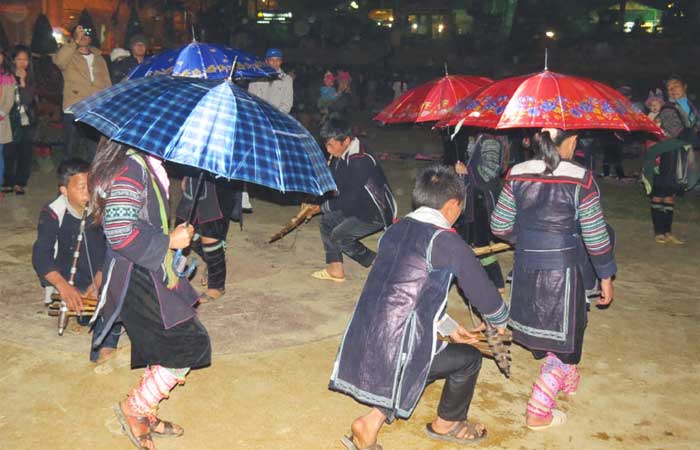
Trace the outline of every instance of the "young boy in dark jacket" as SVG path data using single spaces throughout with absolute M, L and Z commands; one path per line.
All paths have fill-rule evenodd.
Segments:
M 83 218 L 89 198 L 87 184 L 89 166 L 87 162 L 76 158 L 64 161 L 59 167 L 58 172 L 60 195 L 41 210 L 38 223 L 37 238 L 33 246 L 32 261 L 35 270 L 45 288 L 45 302 L 50 303 L 52 294 L 57 292 L 70 309 L 78 311 L 82 309 L 82 297 L 96 298 L 102 282 L 102 265 L 106 248 L 104 235 L 101 227 L 91 226 L 92 218 L 90 214 L 85 217 L 84 230 L 73 285 L 69 284 L 71 269 Z M 116 348 L 121 330 L 121 325 L 115 325 L 104 343 L 90 352 L 90 359 L 94 362 L 105 360 L 112 355 Z M 102 320 L 98 319 L 95 325 L 96 336 L 102 328 Z M 80 325 L 87 325 L 89 321 L 88 317 L 79 319 Z

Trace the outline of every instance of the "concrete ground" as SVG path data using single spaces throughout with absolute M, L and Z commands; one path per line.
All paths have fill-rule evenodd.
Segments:
M 316 219 L 271 246 L 266 239 L 296 213 L 296 208 L 265 201 L 258 196 L 241 232 L 236 224 L 230 229 L 228 250 L 229 274 L 226 297 L 201 307 L 201 318 L 211 335 L 215 352 L 212 367 L 193 372 L 160 408 L 161 415 L 182 425 L 187 430 L 182 438 L 156 441 L 158 449 L 309 450 L 342 449 L 339 438 L 348 431 L 351 421 L 367 409 L 350 398 L 326 389 L 339 340 L 361 290 L 368 270 L 348 262 L 348 281 L 342 285 L 313 280 L 308 274 L 324 264 Z M 697 390 L 700 352 L 699 305 L 700 200 L 695 192 L 678 201 L 675 232 L 688 242 L 682 246 L 664 246 L 653 243 L 647 201 L 637 185 L 619 185 L 602 181 L 605 212 L 618 234 L 618 274 L 615 303 L 605 312 L 592 308 L 581 367 L 582 381 L 577 396 L 560 400 L 561 408 L 570 415 L 566 426 L 537 433 L 523 426 L 525 405 L 538 365 L 526 350 L 513 346 L 512 379 L 503 379 L 492 360 L 485 360 L 470 415 L 489 427 L 489 439 L 475 447 L 497 449 L 648 449 L 687 450 L 700 448 L 700 395 Z M 69 332 L 58 338 L 55 319 L 47 317 L 41 301 L 41 292 L 30 262 L 38 210 L 55 195 L 53 175 L 35 174 L 26 197 L 7 197 L 0 205 L 0 318 L 4 332 L 0 338 L 0 358 L 4 363 L 0 378 L 0 449 L 132 449 L 112 414 L 112 406 L 136 384 L 142 371 L 129 369 L 128 337 L 124 336 L 117 357 L 99 368 L 88 362 L 89 335 Z M 383 163 L 404 213 L 408 212 L 413 175 L 427 163 L 398 158 L 401 153 L 439 153 L 437 136 L 422 128 L 377 129 L 369 126 L 369 142 L 376 153 L 388 152 L 392 159 Z M 455 449 L 459 447 L 426 438 L 423 426 L 432 419 L 440 394 L 441 382 L 428 387 L 412 419 L 385 427 L 379 439 L 386 450 Z M 470 318 L 460 298 L 452 291 L 449 312 L 468 326 Z M 511 267 L 511 254 L 500 257 L 505 271 Z M 376 246 L 376 235 L 367 239 L 369 247 Z

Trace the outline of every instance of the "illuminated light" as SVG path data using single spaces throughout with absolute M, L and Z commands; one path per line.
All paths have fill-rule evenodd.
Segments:
M 388 28 L 392 28 L 392 23 L 390 23 L 388 24 L 387 25 Z
M 264 13 L 262 12 L 258 12 L 257 15 L 257 17 L 263 17 L 264 15 Z
M 388 20 L 391 22 L 395 21 L 394 20 L 394 17 L 392 16 L 390 16 Z
M 351 7 L 349 8 L 355 9 L 359 9 L 359 6 L 356 1 L 352 1 L 349 6 Z
M 414 23 L 411 26 L 411 27 L 413 30 L 417 30 L 418 28 L 418 24 Z
M 443 25 L 442 23 L 438 25 L 438 33 L 442 33 L 444 30 L 444 23 Z
M 544 34 L 550 39 L 555 37 L 555 32 L 550 30 L 549 30 Z

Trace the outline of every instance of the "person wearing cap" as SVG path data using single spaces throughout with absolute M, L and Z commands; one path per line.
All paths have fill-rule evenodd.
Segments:
M 283 55 L 280 49 L 274 48 L 269 48 L 266 53 L 266 64 L 276 70 L 279 75 L 277 79 L 251 82 L 248 89 L 250 93 L 266 101 L 279 110 L 284 113 L 289 114 L 293 106 L 293 79 L 280 68 L 283 62 Z M 252 212 L 252 206 L 250 203 L 248 192 L 244 190 L 242 198 L 242 207 L 244 212 Z
M 133 69 L 144 61 L 147 51 L 147 38 L 141 34 L 135 34 L 129 41 L 130 52 L 126 49 L 116 48 L 112 51 L 111 58 L 110 75 L 112 83 L 117 83 L 125 80 L 126 78 Z
M 112 85 L 107 64 L 99 49 L 91 46 L 94 30 L 78 24 L 72 33 L 73 39 L 63 45 L 53 57 L 54 64 L 61 70 L 64 81 L 63 96 L 64 156 L 65 160 L 74 156 L 81 142 L 85 141 L 88 148 L 88 161 L 91 161 L 94 155 L 97 143 L 81 134 L 74 122 L 75 118 L 71 110 L 72 105 Z
M 293 79 L 284 72 L 281 68 L 283 61 L 283 56 L 281 50 L 275 48 L 267 49 L 266 56 L 266 63 L 273 68 L 279 73 L 279 77 L 274 80 L 255 81 L 249 84 L 249 92 L 261 98 L 274 106 L 279 110 L 285 113 L 289 114 L 293 105 Z

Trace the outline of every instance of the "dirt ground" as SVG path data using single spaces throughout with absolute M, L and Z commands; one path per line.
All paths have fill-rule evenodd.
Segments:
M 296 212 L 296 208 L 253 198 L 255 213 L 246 217 L 244 230 L 232 225 L 228 247 L 229 279 L 225 298 L 201 308 L 201 317 L 211 334 L 215 356 L 211 367 L 191 373 L 185 386 L 176 388 L 159 412 L 184 426 L 187 432 L 180 439 L 155 441 L 159 449 L 310 450 L 341 449 L 339 438 L 348 431 L 351 420 L 367 409 L 346 396 L 328 391 L 327 383 L 339 341 L 368 271 L 353 262 L 347 264 L 348 281 L 341 285 L 313 280 L 308 275 L 324 263 L 317 219 L 273 245 L 265 240 Z M 523 348 L 514 347 L 512 379 L 503 379 L 492 360 L 485 360 L 470 416 L 487 424 L 490 438 L 478 447 L 496 449 L 648 449 L 687 450 L 700 448 L 700 395 L 697 390 L 700 352 L 699 305 L 700 198 L 694 192 L 678 202 L 675 231 L 688 242 L 683 246 L 663 246 L 653 243 L 647 201 L 637 185 L 619 185 L 603 181 L 604 208 L 618 234 L 616 300 L 609 310 L 592 309 L 581 367 L 582 381 L 577 397 L 561 399 L 561 408 L 570 414 L 566 426 L 537 433 L 523 426 L 525 404 L 538 365 Z M 89 335 L 68 333 L 58 338 L 55 319 L 46 317 L 37 280 L 30 263 L 38 210 L 55 195 L 52 175 L 38 174 L 32 178 L 28 196 L 7 198 L 0 206 L 0 315 L 3 331 L 0 341 L 0 359 L 5 362 L 0 377 L 0 449 L 132 449 L 115 419 L 111 408 L 137 381 L 142 372 L 129 369 L 128 339 L 123 335 L 119 356 L 99 368 L 88 362 Z M 383 163 L 397 195 L 402 213 L 408 212 L 413 175 L 426 163 L 396 157 L 401 153 L 439 153 L 438 137 L 426 129 L 369 129 L 368 141 L 375 152 L 389 152 L 394 158 Z M 412 419 L 385 427 L 379 439 L 387 450 L 442 450 L 459 448 L 427 439 L 423 426 L 432 419 L 439 398 L 441 382 L 428 387 Z M 452 315 L 469 325 L 468 313 L 453 289 L 449 306 Z M 500 257 L 505 271 L 511 267 L 511 254 Z M 377 235 L 367 239 L 368 245 L 376 246 Z

